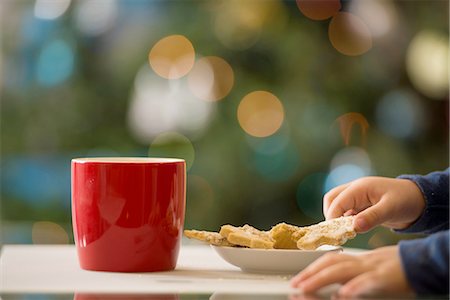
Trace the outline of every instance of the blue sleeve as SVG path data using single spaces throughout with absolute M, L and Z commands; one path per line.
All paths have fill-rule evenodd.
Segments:
M 444 171 L 434 172 L 424 176 L 418 175 L 402 175 L 397 178 L 404 179 L 408 179 L 414 182 L 420 189 L 424 196 L 426 204 L 423 214 L 418 220 L 409 227 L 403 230 L 396 230 L 397 232 L 406 233 L 424 233 L 428 234 L 449 229 L 449 169 Z
M 426 238 L 413 240 L 403 241 L 399 243 L 400 254 L 404 271 L 411 286 L 418 295 L 426 295 L 449 294 L 449 239 L 450 233 L 448 230 L 433 234 Z

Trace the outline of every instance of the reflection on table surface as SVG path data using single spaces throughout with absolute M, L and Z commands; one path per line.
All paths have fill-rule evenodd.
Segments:
M 175 293 L 171 294 L 107 294 L 85 293 L 76 293 L 74 294 L 0 294 L 0 300 L 312 300 L 331 299 L 335 300 L 344 299 L 335 294 L 325 296 L 321 295 L 289 295 L 285 294 L 275 295 L 267 295 L 255 293 L 251 294 L 216 293 L 208 294 L 179 294 Z M 414 299 L 418 300 L 423 299 L 448 299 L 448 296 L 439 296 L 417 297 L 413 298 L 409 297 L 395 296 L 380 296 L 378 297 L 365 297 L 360 299 L 382 300 L 380 299 Z

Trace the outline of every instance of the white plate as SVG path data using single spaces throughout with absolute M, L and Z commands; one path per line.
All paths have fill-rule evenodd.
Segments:
M 297 250 L 275 249 L 256 249 L 233 247 L 222 247 L 211 245 L 211 246 L 224 260 L 233 265 L 238 267 L 243 271 L 253 273 L 280 274 L 291 274 L 299 272 L 315 260 L 326 253 L 332 251 L 342 251 L 342 247 L 329 246 L 325 245 L 320 247 L 316 250 Z

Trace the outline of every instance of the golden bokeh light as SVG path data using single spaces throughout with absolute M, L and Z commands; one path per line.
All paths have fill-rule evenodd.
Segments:
M 234 83 L 234 73 L 232 68 L 223 58 L 211 56 L 198 59 L 188 77 L 188 84 L 191 91 L 194 95 L 200 99 L 208 101 L 216 101 L 222 99 L 230 93 Z
M 359 126 L 362 146 L 366 144 L 367 133 L 369 126 L 369 124 L 366 118 L 362 114 L 354 112 L 350 112 L 340 116 L 336 120 L 339 126 L 340 132 L 343 139 L 345 145 L 348 146 L 350 143 L 351 135 L 355 124 Z
M 330 22 L 328 31 L 330 42 L 336 50 L 345 55 L 353 56 L 357 56 L 365 53 L 372 48 L 372 36 L 370 30 L 361 18 L 353 14 L 346 12 L 340 12 L 334 16 Z
M 161 39 L 156 43 L 150 51 L 148 57 L 149 63 L 153 70 L 160 76 L 167 79 L 177 79 L 186 75 L 192 68 L 195 61 L 195 52 L 192 44 L 185 36 L 179 35 L 172 35 Z
M 35 244 L 69 244 L 69 238 L 67 233 L 65 229 L 60 225 L 53 222 L 44 221 L 40 221 L 34 223 L 32 227 L 32 242 Z
M 313 20 L 325 20 L 332 17 L 338 13 L 341 8 L 340 0 L 296 0 L 297 5 L 300 11 L 307 17 Z
M 257 137 L 267 137 L 279 130 L 284 120 L 284 111 L 282 103 L 276 96 L 269 92 L 265 91 L 255 91 L 246 95 L 241 101 L 238 107 L 237 115 L 239 123 L 243 130 L 248 134 Z
M 449 41 L 448 36 L 442 33 L 431 31 L 421 31 L 414 37 L 409 46 L 406 58 L 406 67 L 408 75 L 411 81 L 416 88 L 425 95 L 431 98 L 439 99 L 443 99 L 448 95 L 449 83 Z
M 271 1 L 249 0 L 244 1 L 238 0 L 226 0 L 224 1 L 217 1 L 217 12 L 215 20 L 214 29 L 216 36 L 223 45 L 231 49 L 238 50 L 244 50 L 249 48 L 255 44 L 260 37 L 264 27 L 268 28 L 273 27 L 277 27 L 286 23 L 287 15 L 284 7 L 281 1 Z

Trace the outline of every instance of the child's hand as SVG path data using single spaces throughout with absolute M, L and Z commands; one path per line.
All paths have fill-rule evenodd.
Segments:
M 342 283 L 343 285 L 338 292 L 339 296 L 352 297 L 365 295 L 388 294 L 412 294 L 412 290 L 408 284 L 401 263 L 398 246 L 390 246 L 381 248 L 359 255 L 353 255 L 334 253 L 329 253 L 323 256 L 310 265 L 291 280 L 291 287 L 298 288 L 305 293 L 312 293 L 325 286 L 335 283 Z
M 328 192 L 324 197 L 323 209 L 326 219 L 329 219 L 351 214 L 357 214 L 354 223 L 356 232 L 365 232 L 376 226 L 381 224 L 394 229 L 403 229 L 409 226 L 420 217 L 425 207 L 425 201 L 421 192 L 415 183 L 409 180 L 378 177 L 365 177 L 337 187 Z

